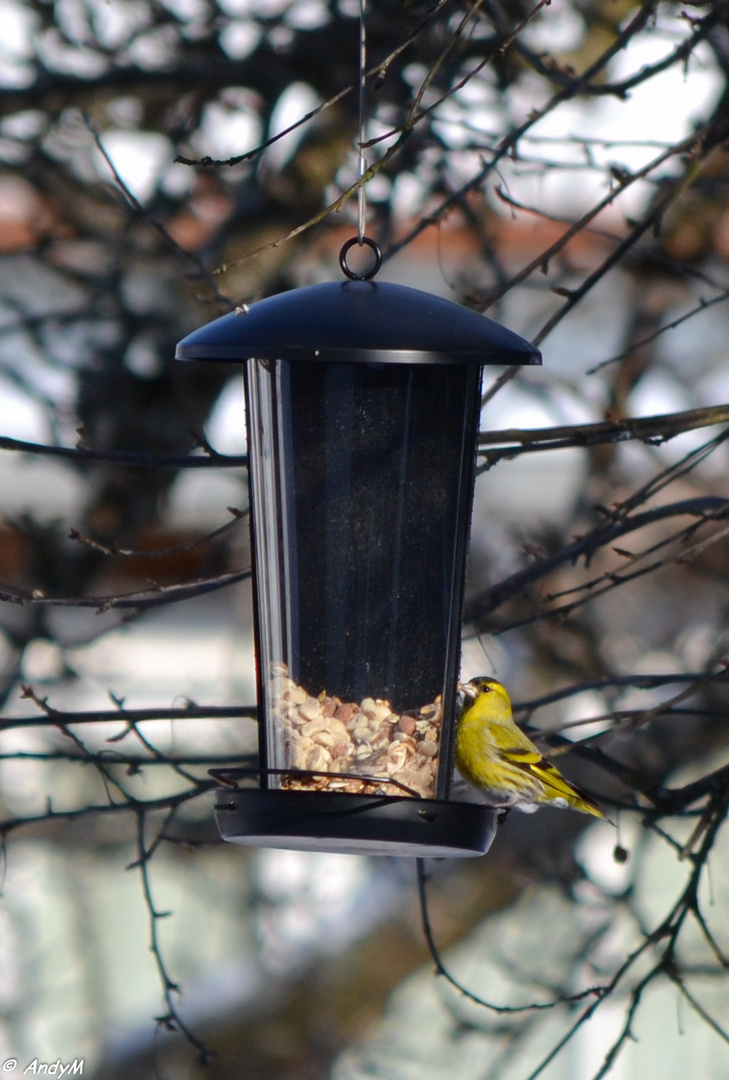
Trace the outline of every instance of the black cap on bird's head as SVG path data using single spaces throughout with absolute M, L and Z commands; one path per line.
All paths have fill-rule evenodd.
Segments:
M 487 676 L 476 676 L 464 684 L 461 684 L 461 691 L 469 698 L 474 700 L 482 693 L 487 693 L 491 691 L 496 687 L 500 687 L 501 683 L 493 677 Z

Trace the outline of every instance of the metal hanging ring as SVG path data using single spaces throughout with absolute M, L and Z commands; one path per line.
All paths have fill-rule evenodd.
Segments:
M 382 264 L 382 253 L 378 244 L 366 235 L 361 238 L 353 237 L 344 243 L 339 254 L 339 264 L 343 273 L 352 280 L 371 280 L 379 271 Z M 371 249 L 375 257 L 374 263 L 369 269 L 362 273 L 357 273 L 350 268 L 347 261 L 347 256 L 350 250 L 354 245 L 367 246 Z

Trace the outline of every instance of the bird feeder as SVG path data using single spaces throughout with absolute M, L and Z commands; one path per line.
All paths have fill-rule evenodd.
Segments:
M 539 352 L 515 334 L 463 306 L 410 288 L 358 278 L 347 269 L 344 248 L 341 263 L 350 280 L 304 287 L 263 300 L 202 327 L 177 344 L 178 360 L 227 362 L 244 367 L 247 416 L 260 757 L 257 768 L 218 770 L 216 817 L 222 838 L 239 844 L 367 854 L 455 856 L 483 854 L 493 838 L 497 813 L 489 807 L 449 799 L 453 764 L 465 567 L 473 496 L 482 365 L 540 364 Z

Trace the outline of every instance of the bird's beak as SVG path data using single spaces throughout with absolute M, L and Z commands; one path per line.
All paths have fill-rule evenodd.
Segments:
M 478 691 L 471 683 L 459 683 L 459 689 L 467 699 L 473 700 L 477 697 Z

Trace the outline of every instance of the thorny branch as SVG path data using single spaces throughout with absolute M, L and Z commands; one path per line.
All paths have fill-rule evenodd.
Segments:
M 689 452 L 678 462 L 668 467 L 622 502 L 609 509 L 601 506 L 595 507 L 603 519 L 593 530 L 565 545 L 552 556 L 542 555 L 529 566 L 470 599 L 465 610 L 465 620 L 482 628 L 485 617 L 509 600 L 522 594 L 525 589 L 560 566 L 573 565 L 582 557 L 588 566 L 599 551 L 626 535 L 662 521 L 682 516 L 690 516 L 698 520 L 672 538 L 683 540 L 693 536 L 697 526 L 722 519 L 729 510 L 729 502 L 720 496 L 701 496 L 637 513 L 630 513 L 677 479 L 686 475 L 729 438 L 728 429 L 697 449 Z M 665 565 L 665 560 L 659 560 L 633 573 L 607 572 L 602 578 L 582 586 L 592 597 Z M 579 600 L 571 604 L 540 611 L 533 618 L 538 619 L 559 613 L 568 614 L 585 601 Z M 634 562 L 639 556 L 616 548 L 618 554 Z M 685 549 L 675 556 L 676 560 L 687 561 L 688 554 Z M 599 581 L 608 581 L 603 589 L 595 589 Z
M 78 465 L 86 463 L 105 463 L 151 471 L 159 469 L 176 471 L 182 469 L 240 468 L 247 466 L 247 457 L 207 453 L 198 455 L 173 455 L 131 451 L 95 450 L 80 446 L 74 447 L 66 447 L 40 444 L 0 435 L 0 450 L 67 459 Z
M 140 874 L 145 901 L 149 916 L 150 948 L 156 964 L 163 990 L 166 1013 L 155 1018 L 157 1025 L 162 1029 L 169 1032 L 181 1032 L 185 1038 L 197 1051 L 197 1059 L 200 1064 L 206 1064 L 214 1055 L 183 1019 L 176 1000 L 181 988 L 171 977 L 160 944 L 160 922 L 170 916 L 172 912 L 160 911 L 154 902 L 150 874 L 150 861 L 166 828 L 175 814 L 175 809 L 171 807 L 153 843 L 147 845 L 145 834 L 146 828 L 146 814 L 142 811 L 137 811 L 137 861 L 128 869 L 137 868 Z
M 716 405 L 677 413 L 635 418 L 610 417 L 598 423 L 525 430 L 510 429 L 498 431 L 482 431 L 479 435 L 479 447 L 505 443 L 518 444 L 491 450 L 480 450 L 480 456 L 486 459 L 482 469 L 488 470 L 500 460 L 512 458 L 527 452 L 605 445 L 630 440 L 636 440 L 658 446 L 685 432 L 729 422 L 729 405 Z
M 20 605 L 90 608 L 101 614 L 113 609 L 146 609 L 169 603 L 174 603 L 210 593 L 237 583 L 250 577 L 251 569 L 242 569 L 230 573 L 218 575 L 212 578 L 172 585 L 164 585 L 152 582 L 148 588 L 124 594 L 86 597 L 71 596 L 63 597 L 49 597 L 41 590 L 27 590 L 0 584 L 0 601 Z
M 561 1005 L 571 1004 L 589 997 L 601 997 L 606 989 L 600 986 L 591 987 L 572 995 L 559 997 L 547 1002 L 532 1002 L 525 1005 L 515 1006 L 497 1005 L 484 999 L 467 988 L 448 971 L 443 962 L 434 939 L 430 918 L 427 895 L 427 884 L 428 878 L 425 860 L 419 857 L 416 862 L 417 881 L 422 929 L 431 957 L 435 964 L 436 974 L 442 977 L 461 994 L 470 1001 L 497 1014 L 507 1014 L 530 1013 L 542 1010 L 550 1010 Z
M 236 528 L 242 518 L 247 517 L 248 511 L 242 511 L 232 507 L 228 507 L 228 512 L 233 516 L 233 520 L 203 536 L 190 541 L 161 548 L 145 549 L 125 549 L 114 545 L 104 544 L 90 537 L 83 535 L 73 527 L 69 533 L 69 538 L 103 554 L 123 558 L 134 558 L 155 559 L 166 558 L 173 554 L 190 551 L 225 536 Z

